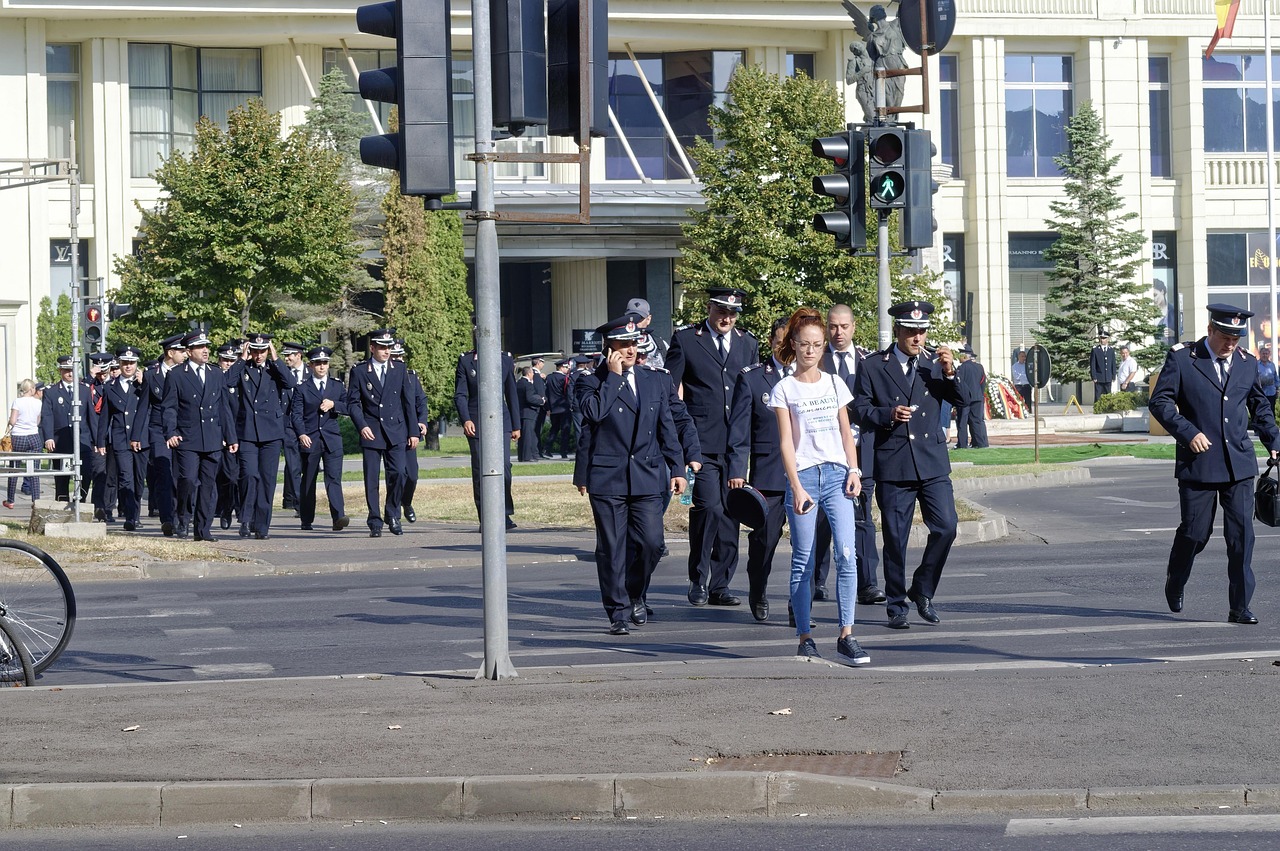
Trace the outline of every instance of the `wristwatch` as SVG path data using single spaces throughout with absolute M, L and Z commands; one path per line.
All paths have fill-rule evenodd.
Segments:
M 862 478 L 863 473 L 859 467 L 849 467 L 849 472 L 857 475 Z

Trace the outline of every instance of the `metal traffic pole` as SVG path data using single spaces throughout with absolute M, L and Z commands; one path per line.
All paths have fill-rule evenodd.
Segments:
M 879 345 L 880 350 L 886 349 L 893 343 L 892 322 L 887 310 L 891 305 L 890 250 L 889 229 L 889 210 L 878 210 L 878 229 L 877 248 L 878 266 L 877 289 L 877 306 Z M 887 101 L 885 78 L 877 73 L 875 79 L 875 89 L 876 123 L 882 123 Z M 883 60 L 878 58 L 876 65 L 876 72 L 884 71 Z
M 80 319 L 83 309 L 79 260 L 78 218 L 80 213 L 80 183 L 76 153 L 75 124 L 73 120 L 70 130 L 70 160 L 69 167 L 70 209 L 69 240 L 72 271 L 71 291 L 72 307 L 71 331 L 72 385 L 71 393 L 72 459 L 71 489 L 68 495 L 68 503 L 74 521 L 80 521 L 79 505 L 82 471 L 80 452 L 83 415 L 80 388 L 82 375 L 81 369 Z

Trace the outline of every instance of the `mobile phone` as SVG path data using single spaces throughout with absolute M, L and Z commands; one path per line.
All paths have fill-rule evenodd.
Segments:
M 800 506 L 800 514 L 806 514 L 813 509 L 814 505 L 813 501 L 811 499 L 806 499 Z

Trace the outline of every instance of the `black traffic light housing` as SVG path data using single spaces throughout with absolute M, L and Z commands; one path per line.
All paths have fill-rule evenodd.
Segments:
M 85 323 L 83 334 L 85 341 L 92 346 L 100 349 L 104 339 L 104 315 L 101 305 L 97 302 L 88 304 L 85 308 Z
M 450 0 L 394 0 L 360 7 L 356 8 L 357 28 L 362 32 L 396 39 L 397 66 L 360 73 L 359 92 L 364 99 L 397 104 L 399 125 L 397 132 L 361 138 L 360 155 L 365 164 L 399 171 L 401 194 L 426 197 L 428 208 L 439 208 L 443 196 L 455 193 L 451 83 Z
M 906 128 L 898 126 L 874 126 L 869 129 L 867 153 L 869 169 L 869 193 L 870 205 L 873 209 L 888 211 L 904 208 L 906 201 L 907 176 L 906 149 Z
M 588 68 L 588 131 L 591 136 L 603 137 L 608 135 L 608 4 L 607 0 L 547 0 L 548 116 L 548 135 L 582 138 L 580 115 L 580 2 L 590 3 L 590 26 L 586 41 Z
M 813 139 L 812 151 L 815 156 L 832 161 L 835 166 L 834 172 L 815 176 L 813 180 L 813 191 L 819 195 L 833 198 L 835 203 L 832 211 L 817 213 L 812 221 L 815 231 L 834 235 L 837 248 L 852 250 L 865 248 L 867 244 L 866 227 L 865 169 L 864 164 L 866 138 L 863 131 L 851 127 L 844 135 Z
M 543 0 L 490 0 L 492 49 L 493 93 L 493 122 L 496 127 L 506 127 L 513 135 L 520 135 L 527 126 L 547 124 L 548 115 L 546 19 Z
M 109 321 L 113 322 L 118 320 L 133 313 L 133 309 L 131 303 L 120 303 L 110 302 L 108 306 L 107 313 Z
M 901 228 L 902 247 L 908 250 L 933 247 L 937 227 L 933 212 L 933 196 L 941 186 L 933 179 L 932 164 L 938 149 L 932 144 L 929 131 L 921 129 L 908 129 L 906 133 L 906 171 L 907 183 L 905 204 L 902 209 Z

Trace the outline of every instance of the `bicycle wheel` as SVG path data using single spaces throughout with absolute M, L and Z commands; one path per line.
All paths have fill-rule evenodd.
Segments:
M 0 616 L 0 687 L 31 686 L 35 685 L 35 676 L 30 655 L 23 643 L 14 634 L 13 626 L 4 618 Z
M 49 667 L 70 641 L 76 618 L 76 606 L 70 582 L 60 565 L 48 554 L 36 546 L 15 540 L 0 538 L 0 617 L 7 618 L 17 637 L 30 653 L 35 672 L 40 673 Z

